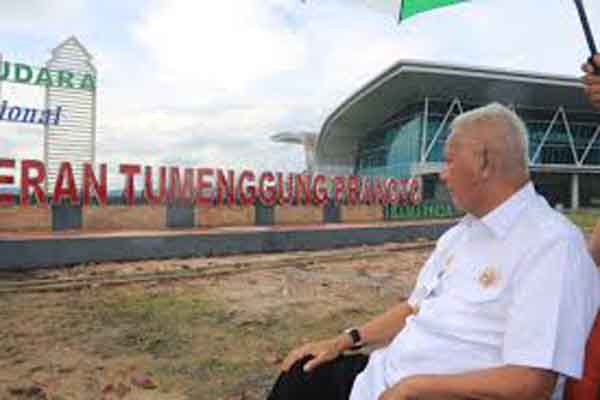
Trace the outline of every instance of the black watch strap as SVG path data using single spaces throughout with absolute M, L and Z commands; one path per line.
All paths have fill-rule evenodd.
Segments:
M 351 351 L 352 350 L 357 350 L 362 348 L 363 347 L 362 338 L 358 329 L 356 328 L 350 328 L 344 331 L 344 332 L 350 336 L 352 343 Z

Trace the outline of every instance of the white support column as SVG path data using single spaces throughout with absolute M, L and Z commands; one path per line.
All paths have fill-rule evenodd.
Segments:
M 429 107 L 429 98 L 425 96 L 424 103 L 423 118 L 422 123 L 421 130 L 422 128 L 421 137 L 421 150 L 420 159 L 421 163 L 426 162 L 426 146 L 428 129 Z
M 571 209 L 575 211 L 579 208 L 579 175 L 574 173 L 571 177 Z

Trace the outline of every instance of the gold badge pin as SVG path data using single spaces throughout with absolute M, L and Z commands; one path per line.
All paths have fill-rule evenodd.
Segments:
M 480 283 L 482 287 L 487 288 L 492 286 L 497 283 L 499 279 L 499 275 L 496 268 L 493 266 L 489 266 L 484 269 L 484 270 L 479 277 L 479 283 Z

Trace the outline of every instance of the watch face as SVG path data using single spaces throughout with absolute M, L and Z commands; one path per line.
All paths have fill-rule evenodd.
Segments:
M 353 344 L 355 344 L 355 345 L 361 342 L 361 338 L 358 329 L 354 328 L 350 328 L 352 329 L 348 329 L 347 332 L 350 336 L 352 340 Z

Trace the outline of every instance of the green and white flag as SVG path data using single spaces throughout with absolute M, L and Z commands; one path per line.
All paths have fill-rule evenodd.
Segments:
M 448 6 L 456 4 L 463 2 L 468 0 L 402 0 L 399 12 L 398 23 L 414 15 L 431 10 L 436 8 Z

